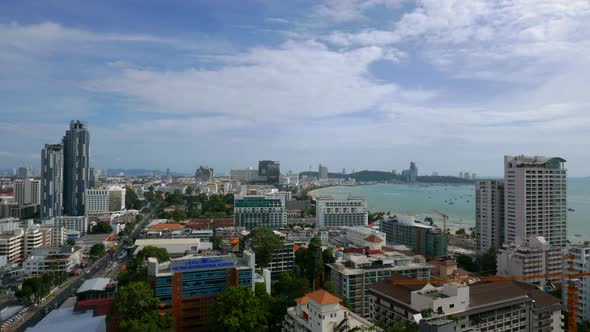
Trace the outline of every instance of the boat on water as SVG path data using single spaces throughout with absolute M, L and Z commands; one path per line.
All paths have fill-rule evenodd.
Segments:
M 574 212 L 575 210 L 572 208 L 568 208 L 568 211 L 570 211 Z
M 578 237 L 582 237 L 582 235 L 580 234 L 574 234 L 574 236 Z
M 453 202 L 449 202 L 450 205 L 453 205 L 455 203 Z

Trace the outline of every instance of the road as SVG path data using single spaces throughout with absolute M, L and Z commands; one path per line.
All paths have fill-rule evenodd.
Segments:
M 118 272 L 109 271 L 106 269 L 112 261 L 116 260 L 119 255 L 124 249 L 124 245 L 120 243 L 113 256 L 107 255 L 103 257 L 92 265 L 90 269 L 85 268 L 80 276 L 70 278 L 68 282 L 37 307 L 29 307 L 29 311 L 18 324 L 9 327 L 6 331 L 23 332 L 28 328 L 36 325 L 48 313 L 52 310 L 59 307 L 68 298 L 75 295 L 77 290 L 85 280 L 101 276 L 108 276 Z M 158 205 L 145 216 L 141 222 L 136 225 L 130 236 L 132 238 L 138 235 L 139 232 L 149 223 L 158 207 Z M 126 256 L 123 260 L 127 260 Z

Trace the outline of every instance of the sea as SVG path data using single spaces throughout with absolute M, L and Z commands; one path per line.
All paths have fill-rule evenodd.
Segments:
M 463 228 L 467 229 L 475 226 L 475 188 L 474 184 L 464 185 L 440 184 L 421 184 L 381 184 L 350 186 L 343 186 L 323 188 L 315 191 L 313 195 L 332 195 L 343 198 L 349 195 L 361 195 L 366 197 L 369 211 L 374 212 L 388 212 L 398 215 L 416 215 L 419 220 L 427 216 L 432 217 L 436 224 L 442 224 L 442 217 L 433 211 L 441 212 L 449 216 L 448 227 L 452 229 Z M 568 216 L 567 222 L 568 232 L 568 239 L 573 242 L 590 241 L 590 178 L 568 178 L 568 190 L 567 194 Z

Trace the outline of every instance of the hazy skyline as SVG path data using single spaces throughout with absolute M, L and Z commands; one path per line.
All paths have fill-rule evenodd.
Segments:
M 71 120 L 87 121 L 92 137 L 91 168 L 153 168 L 189 172 L 203 164 L 222 171 L 253 166 L 261 159 L 281 160 L 281 171 L 317 170 L 319 162 L 334 172 L 368 169 L 401 171 L 414 160 L 421 171 L 452 175 L 464 170 L 482 175 L 502 176 L 504 154 L 527 154 L 565 157 L 570 176 L 590 176 L 585 166 L 590 164 L 590 98 L 585 81 L 590 75 L 590 2 L 583 0 L 537 0 L 485 1 L 436 0 L 158 1 L 123 2 L 113 0 L 96 2 L 24 0 L 0 3 L 0 168 L 28 165 L 39 166 L 42 146 L 60 142 Z

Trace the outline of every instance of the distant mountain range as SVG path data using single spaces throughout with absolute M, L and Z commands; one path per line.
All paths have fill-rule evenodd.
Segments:
M 387 182 L 391 181 L 398 182 L 407 182 L 406 177 L 383 171 L 371 171 L 366 170 L 350 174 L 332 173 L 327 174 L 329 178 L 352 178 L 359 182 Z M 418 176 L 416 180 L 417 182 L 426 183 L 448 183 L 465 184 L 474 183 L 474 180 L 469 180 L 457 177 L 447 176 Z M 300 173 L 300 177 L 304 175 L 314 177 L 318 177 L 318 172 L 308 171 Z

